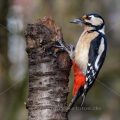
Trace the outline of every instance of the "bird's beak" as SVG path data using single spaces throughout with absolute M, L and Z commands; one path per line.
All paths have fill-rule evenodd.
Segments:
M 70 21 L 70 23 L 78 24 L 82 25 L 80 24 L 84 24 L 84 19 L 80 18 L 76 18 L 78 19 L 74 19 L 73 21 Z

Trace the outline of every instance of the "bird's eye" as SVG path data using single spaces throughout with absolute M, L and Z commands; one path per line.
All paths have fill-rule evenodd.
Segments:
M 88 15 L 86 19 L 89 20 L 92 18 L 89 16 Z
M 91 18 L 91 16 L 87 15 L 85 15 L 81 18 L 85 20 L 90 20 Z

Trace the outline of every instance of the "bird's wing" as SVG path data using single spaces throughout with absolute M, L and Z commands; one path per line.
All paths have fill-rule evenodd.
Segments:
M 106 54 L 107 46 L 106 39 L 104 35 L 100 35 L 97 37 L 92 41 L 91 40 L 90 47 L 88 61 L 86 73 L 86 85 L 85 83 L 84 87 L 86 94 L 87 92 L 92 86 L 101 68 L 105 58 Z

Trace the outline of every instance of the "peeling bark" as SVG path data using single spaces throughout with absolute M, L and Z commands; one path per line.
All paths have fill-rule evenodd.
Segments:
M 67 104 L 68 88 L 68 83 L 69 79 L 68 79 L 70 71 L 71 65 L 71 61 L 67 53 L 64 51 L 61 52 L 58 48 L 53 47 L 57 42 L 57 40 L 64 39 L 61 37 L 63 37 L 60 29 L 54 22 L 51 18 L 46 17 L 41 20 L 39 20 L 35 23 L 33 24 L 29 24 L 26 29 L 25 34 L 27 46 L 27 50 L 29 63 L 29 93 L 26 108 L 27 106 L 28 112 L 28 120 L 67 120 L 66 111 Z M 50 53 L 56 53 L 56 57 L 53 56 L 48 53 L 52 52 Z

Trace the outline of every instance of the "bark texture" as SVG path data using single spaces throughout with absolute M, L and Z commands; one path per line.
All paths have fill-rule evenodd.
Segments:
M 27 49 L 29 64 L 29 93 L 26 108 L 27 106 L 28 112 L 28 120 L 65 120 L 67 119 L 66 112 L 67 103 L 68 89 L 68 83 L 69 79 L 68 79 L 70 71 L 71 65 L 71 61 L 68 55 L 65 51 L 61 52 L 58 48 L 53 47 L 53 45 L 57 44 L 57 40 L 63 39 L 62 34 L 60 29 L 54 22 L 51 18 L 46 17 L 41 20 L 39 20 L 35 23 L 33 24 L 29 24 L 26 29 L 25 34 L 27 45 Z M 53 57 L 53 53 L 56 53 L 56 57 Z M 51 55 L 49 54 L 51 51 Z

